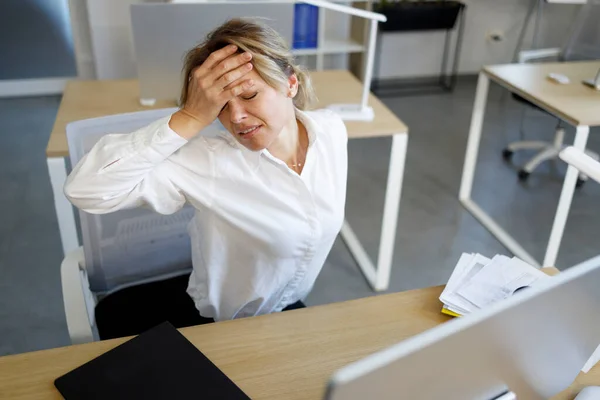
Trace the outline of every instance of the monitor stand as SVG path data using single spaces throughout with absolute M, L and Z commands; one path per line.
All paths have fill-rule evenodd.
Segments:
M 600 70 L 599 70 L 595 78 L 593 79 L 584 80 L 583 83 L 588 86 L 598 91 L 600 91 Z

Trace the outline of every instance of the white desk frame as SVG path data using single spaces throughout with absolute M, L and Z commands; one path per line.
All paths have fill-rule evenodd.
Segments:
M 372 288 L 376 291 L 385 291 L 389 285 L 394 249 L 400 199 L 403 179 L 408 137 L 407 132 L 393 134 L 387 181 L 377 266 L 373 263 L 347 221 L 343 224 L 341 235 Z M 64 195 L 63 188 L 68 174 L 66 164 L 66 159 L 61 157 L 51 157 L 47 159 L 49 174 L 53 192 L 56 214 L 58 222 L 64 255 L 76 249 L 80 246 L 75 223 L 74 208 Z
M 471 193 L 483 123 L 490 79 L 484 70 L 479 75 L 467 146 L 459 195 L 459 199 L 465 208 L 505 246 L 516 256 L 529 263 L 536 266 L 541 266 L 518 242 L 472 200 Z M 542 266 L 555 266 L 569 211 L 575 189 L 578 172 L 573 166 L 569 166 L 564 181 L 548 244 Z M 576 134 L 573 147 L 584 152 L 588 140 L 589 126 L 576 126 Z M 547 112 L 553 113 L 538 102 L 534 103 Z M 507 86 L 498 81 L 497 83 L 509 90 Z
M 372 261 L 347 221 L 344 222 L 341 232 L 342 237 L 373 290 L 378 291 L 388 290 L 394 251 L 399 208 L 408 140 L 408 133 L 395 133 L 392 137 L 392 142 L 388 172 L 379 247 L 377 262 L 377 267 Z

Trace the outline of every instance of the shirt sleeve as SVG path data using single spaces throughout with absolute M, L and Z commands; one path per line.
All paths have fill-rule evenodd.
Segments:
M 185 203 L 185 197 L 169 177 L 174 173 L 172 165 L 167 160 L 170 156 L 187 143 L 187 139 L 182 138 L 169 127 L 170 116 L 156 121 L 142 129 L 128 134 L 109 134 L 101 138 L 91 150 L 77 164 L 67 179 L 64 190 L 66 196 L 75 206 L 87 212 L 99 214 L 146 205 L 162 214 L 171 214 L 180 209 Z

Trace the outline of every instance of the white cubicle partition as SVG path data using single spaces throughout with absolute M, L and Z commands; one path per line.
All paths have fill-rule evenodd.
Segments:
M 215 1 L 192 4 L 135 4 L 131 6 L 131 18 L 138 77 L 140 81 L 140 97 L 144 100 L 142 104 L 151 104 L 155 101 L 164 99 L 173 100 L 178 99 L 182 81 L 181 75 L 183 58 L 187 51 L 203 41 L 210 32 L 229 19 L 238 17 L 255 16 L 264 18 L 264 22 L 276 30 L 290 43 L 293 36 L 294 4 L 287 1 L 255 0 L 231 0 L 229 1 Z

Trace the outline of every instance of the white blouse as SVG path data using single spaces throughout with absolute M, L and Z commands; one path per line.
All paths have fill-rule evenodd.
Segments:
M 187 291 L 202 316 L 222 320 L 277 312 L 308 295 L 342 226 L 344 215 L 347 173 L 347 133 L 343 121 L 328 109 L 308 112 L 295 111 L 308 132 L 309 144 L 303 172 L 299 175 L 265 149 L 254 153 L 237 142 L 224 128 L 216 135 L 210 136 L 201 134 L 188 142 L 168 127 L 170 115 L 130 134 L 105 135 L 74 168 L 65 185 L 65 194 L 76 207 L 91 213 L 104 213 L 145 205 L 164 215 L 178 211 L 188 201 L 197 210 L 188 227 L 192 243 L 193 268 Z

